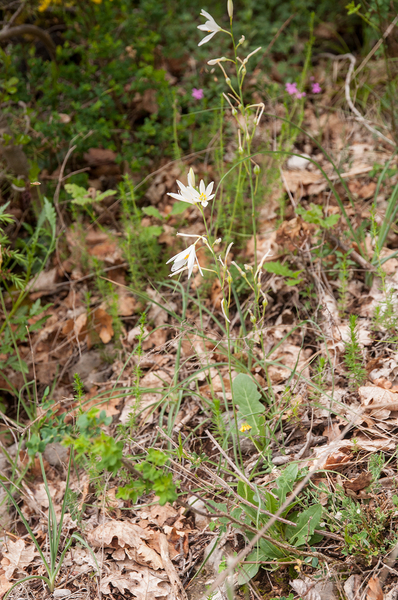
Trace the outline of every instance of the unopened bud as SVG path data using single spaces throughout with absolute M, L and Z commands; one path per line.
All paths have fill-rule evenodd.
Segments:
M 235 116 L 237 115 L 237 111 L 234 107 L 232 110 L 232 115 Z
M 233 280 L 231 275 L 229 273 L 227 277 L 227 283 L 230 285 L 231 284 Z
M 239 41 L 239 44 L 242 44 L 245 40 L 245 36 L 243 35 L 242 35 Z
M 250 318 L 251 323 L 255 325 L 257 323 L 257 319 L 256 318 L 252 312 L 253 311 L 249 310 Z
M 253 171 L 255 175 L 259 175 L 260 173 L 260 169 L 259 165 L 256 164 L 254 167 Z
M 227 85 L 230 85 L 231 81 L 229 77 L 226 77 L 226 81 Z
M 230 18 L 231 20 L 233 17 L 233 4 L 232 0 L 228 0 L 227 3 L 227 9 L 228 15 Z

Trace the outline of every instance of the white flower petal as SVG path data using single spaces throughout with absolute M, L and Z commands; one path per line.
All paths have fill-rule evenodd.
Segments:
M 201 40 L 201 42 L 199 42 L 198 46 L 200 46 L 206 43 L 212 39 L 216 33 L 217 32 L 213 32 Z
M 192 167 L 191 167 L 188 174 L 188 186 L 191 188 L 195 188 L 195 175 L 193 170 Z
M 166 194 L 179 201 L 181 201 L 186 202 L 190 204 L 195 204 L 195 202 L 197 202 L 190 198 L 184 197 L 180 194 L 174 193 L 168 193 Z
M 201 194 L 205 193 L 206 188 L 205 187 L 204 181 L 202 180 L 201 180 L 199 185 L 199 189 Z
M 195 262 L 196 256 L 195 250 L 193 247 L 193 251 L 190 254 L 188 260 L 188 265 L 187 263 L 188 269 L 188 279 L 190 278 L 192 273 Z
M 206 11 L 203 9 L 202 8 L 200 15 L 210 20 L 214 20 L 212 16 Z
M 207 187 L 205 192 L 208 197 L 211 193 L 214 185 L 214 182 L 211 182 Z

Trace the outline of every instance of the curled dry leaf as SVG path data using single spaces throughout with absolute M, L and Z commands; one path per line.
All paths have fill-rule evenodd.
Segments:
M 312 581 L 311 579 L 306 577 L 305 580 L 299 579 L 294 580 L 289 582 L 290 586 L 301 596 L 307 600 L 322 600 L 320 593 L 316 590 L 315 585 L 316 587 L 316 582 Z
M 158 577 L 148 568 L 136 565 L 126 573 L 120 573 L 120 571 L 116 571 L 105 577 L 101 580 L 100 590 L 104 595 L 112 594 L 109 584 L 117 588 L 123 596 L 126 589 L 139 600 L 154 600 L 160 598 L 169 598 L 171 590 L 169 583 L 162 578 Z
M 369 486 L 372 481 L 372 476 L 370 472 L 362 472 L 359 476 L 352 480 L 344 481 L 343 484 L 344 489 L 348 489 L 356 492 L 364 489 Z
M 382 588 L 380 584 L 379 580 L 377 576 L 373 576 L 375 577 L 371 577 L 368 583 L 368 589 L 367 593 L 366 600 L 383 600 L 384 597 Z
M 398 411 L 398 394 L 390 391 L 387 389 L 375 386 L 363 386 L 359 388 L 358 393 L 360 397 L 363 408 L 368 411 L 371 411 L 371 415 L 380 420 L 387 419 L 390 417 L 391 411 Z
M 3 552 L 3 558 L 1 563 L 5 571 L 4 575 L 6 579 L 11 580 L 16 569 L 23 571 L 26 567 L 30 565 L 34 558 L 35 554 L 35 549 L 33 545 L 26 545 L 23 539 L 18 539 L 15 543 L 11 539 L 7 543 L 8 551 Z
M 156 570 L 163 568 L 162 560 L 155 550 L 146 545 L 145 540 L 150 538 L 149 533 L 145 531 L 139 526 L 127 521 L 110 521 L 100 525 L 88 534 L 88 542 L 95 547 L 110 547 L 116 549 L 121 548 L 132 549 L 134 553 L 128 552 L 130 558 L 134 555 L 135 560 L 139 563 L 144 563 Z

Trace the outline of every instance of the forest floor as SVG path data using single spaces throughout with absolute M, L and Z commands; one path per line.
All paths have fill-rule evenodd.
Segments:
M 11 598 L 199 599 L 204 598 L 301 598 L 311 600 L 397 599 L 398 498 L 396 494 L 398 413 L 398 256 L 382 261 L 398 249 L 395 210 L 398 179 L 398 161 L 392 145 L 373 134 L 348 110 L 335 76 L 322 83 L 322 93 L 303 103 L 302 131 L 295 135 L 288 158 L 263 155 L 255 159 L 260 168 L 258 211 L 255 235 L 243 234 L 225 257 L 224 239 L 211 247 L 232 275 L 232 294 L 226 311 L 222 281 L 195 266 L 189 280 L 185 272 L 167 280 L 164 264 L 186 245 L 175 233 L 202 237 L 226 191 L 220 189 L 201 213 L 196 205 L 174 210 L 177 179 L 186 184 L 190 166 L 198 179 L 220 182 L 214 162 L 193 156 L 166 162 L 145 181 L 136 229 L 126 229 L 122 191 L 95 205 L 95 195 L 123 178 L 113 152 L 93 147 L 74 168 L 87 170 L 93 202 L 74 222 L 58 203 L 57 244 L 45 269 L 33 279 L 24 304 L 31 307 L 38 302 L 45 309 L 29 318 L 29 326 L 46 317 L 18 346 L 19 359 L 28 365 L 25 373 L 10 367 L 2 375 L 1 388 L 9 391 L 2 409 L 0 473 L 18 489 L 19 513 L 3 490 L 0 517 L 3 529 L 0 568 L 0 597 L 24 576 L 47 576 L 40 550 L 47 557 L 54 521 L 48 524 L 49 512 L 62 525 L 58 548 L 61 553 L 73 533 L 78 535 L 64 556 L 52 596 L 41 579 L 27 581 L 11 591 Z M 255 148 L 283 137 L 283 105 L 274 104 L 258 124 L 253 142 Z M 153 246 L 160 275 L 135 287 L 134 281 Z M 224 146 L 224 172 L 230 168 L 238 147 L 232 134 Z M 61 170 L 39 174 L 38 182 L 59 181 L 72 170 L 66 161 Z M 248 276 L 261 264 L 256 294 L 232 261 Z M 197 254 L 200 266 L 210 268 L 211 257 L 208 251 Z M 243 191 L 242 220 L 252 210 Z M 12 311 L 12 299 L 5 294 L 4 311 Z M 257 314 L 247 309 L 266 298 Z M 232 202 L 219 229 L 227 228 Z M 16 388 L 30 412 L 12 394 Z M 235 133 L 233 118 L 227 115 L 227 126 Z M 73 448 L 74 457 L 68 474 L 68 460 Z M 142 245 L 140 257 L 132 235 Z M 45 480 L 38 452 L 42 451 Z

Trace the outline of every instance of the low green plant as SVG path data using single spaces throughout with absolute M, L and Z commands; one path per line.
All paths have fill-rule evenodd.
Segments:
M 269 561 L 274 563 L 263 567 L 272 570 L 285 563 L 300 557 L 300 549 L 305 550 L 321 540 L 322 536 L 314 533 L 318 527 L 321 520 L 323 510 L 321 504 L 315 504 L 305 507 L 300 505 L 300 500 L 296 499 L 289 507 L 284 510 L 281 516 L 290 522 L 290 525 L 277 521 L 270 527 L 265 538 L 260 539 L 251 553 L 247 556 L 246 560 L 254 563 L 241 565 L 239 571 L 239 584 L 244 584 L 256 575 L 261 567 L 261 563 Z M 231 515 L 235 521 L 230 521 L 227 516 L 218 518 L 221 529 L 231 522 L 231 526 L 242 530 L 245 536 L 250 540 L 254 537 L 256 531 L 260 530 L 267 522 L 271 514 L 275 514 L 284 503 L 287 497 L 293 490 L 294 484 L 300 477 L 297 463 L 292 463 L 286 467 L 276 481 L 276 487 L 271 491 L 263 490 L 255 492 L 247 483 L 238 480 L 237 493 L 247 502 L 241 502 L 231 510 L 225 503 L 211 502 L 215 509 Z M 245 525 L 250 526 L 245 530 Z
M 142 496 L 153 491 L 158 497 L 158 501 L 160 505 L 174 502 L 178 497 L 175 484 L 171 473 L 167 473 L 164 468 L 168 464 L 169 458 L 166 453 L 150 447 L 144 457 L 140 457 L 134 463 L 134 467 L 138 478 L 132 479 L 124 486 L 119 487 L 117 497 L 130 500 L 134 503 Z
M 30 334 L 40 329 L 44 324 L 49 315 L 37 318 L 41 314 L 49 308 L 52 304 L 41 305 L 40 298 L 31 303 L 27 298 L 29 291 L 46 265 L 48 259 L 55 247 L 56 233 L 56 215 L 55 210 L 48 200 L 44 197 L 43 206 L 35 227 L 25 223 L 25 234 L 19 236 L 13 246 L 4 231 L 4 226 L 14 221 L 12 216 L 6 213 L 7 204 L 0 208 L 0 308 L 2 312 L 2 321 L 0 327 L 0 372 L 8 385 L 8 390 L 12 392 L 18 400 L 18 408 L 17 421 L 22 406 L 30 420 L 34 420 L 36 416 L 36 406 L 38 402 L 34 382 L 27 379 L 28 369 L 26 362 L 21 356 L 19 346 L 27 342 Z M 7 375 L 9 368 L 22 373 L 24 383 L 22 389 L 16 389 Z M 28 323 L 32 319 L 34 323 Z
M 306 210 L 302 206 L 298 205 L 295 210 L 297 214 L 301 216 L 303 220 L 309 223 L 316 225 L 322 229 L 328 230 L 336 226 L 340 218 L 340 214 L 332 214 L 327 217 L 324 217 L 323 210 L 321 206 L 311 203 L 310 208 Z
M 289 286 L 294 286 L 299 284 L 303 279 L 298 276 L 304 271 L 301 270 L 293 271 L 286 265 L 279 262 L 267 262 L 264 266 L 264 270 L 268 272 L 285 278 L 285 284 Z
M 349 338 L 347 342 L 345 342 L 344 361 L 348 372 L 348 378 L 352 386 L 358 387 L 365 381 L 367 374 L 364 364 L 362 350 L 358 340 L 357 321 L 357 315 L 351 314 L 349 318 Z
M 5 479 L 0 476 L 0 484 L 8 496 L 27 530 L 27 531 L 32 542 L 35 546 L 43 562 L 47 576 L 35 575 L 25 577 L 13 584 L 9 590 L 5 594 L 4 599 L 8 597 L 14 588 L 24 582 L 35 579 L 40 579 L 46 583 L 50 592 L 53 593 L 56 583 L 57 577 L 64 561 L 66 554 L 75 540 L 87 548 L 93 557 L 99 573 L 98 563 L 94 554 L 87 542 L 77 533 L 72 534 L 61 542 L 62 529 L 67 503 L 67 495 L 65 494 L 61 509 L 61 514 L 58 522 L 54 505 L 48 485 L 42 455 L 40 452 L 38 455 L 39 460 L 46 493 L 49 502 L 48 517 L 48 554 L 42 549 L 36 537 L 24 516 L 22 511 L 10 490 L 4 483 Z M 69 459 L 66 483 L 66 489 L 68 489 L 72 460 L 72 452 Z M 63 548 L 61 553 L 61 544 Z

